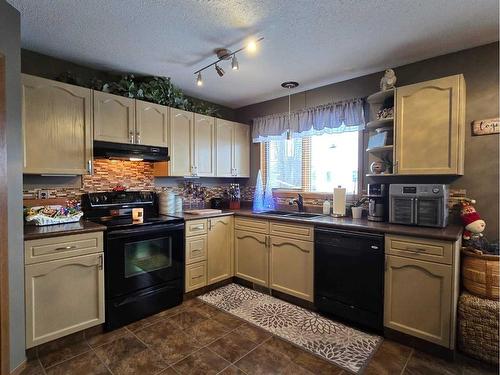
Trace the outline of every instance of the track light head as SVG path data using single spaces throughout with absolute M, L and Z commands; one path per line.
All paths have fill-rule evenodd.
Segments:
M 221 77 L 225 74 L 225 71 L 217 64 L 215 64 L 215 69 L 218 75 Z
M 232 63 L 231 61 L 232 70 L 239 70 L 239 65 L 238 61 L 235 54 L 234 56 L 233 54 Z
M 199 72 L 197 78 L 197 86 L 201 86 L 203 85 L 203 81 L 202 77 L 201 72 Z

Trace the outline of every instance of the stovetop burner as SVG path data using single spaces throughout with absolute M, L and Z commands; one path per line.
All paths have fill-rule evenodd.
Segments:
M 106 192 L 90 193 L 82 195 L 82 208 L 85 218 L 111 228 L 141 227 L 142 226 L 180 223 L 184 221 L 181 217 L 158 215 L 158 200 L 155 192 L 144 191 L 132 191 L 128 192 Z M 132 208 L 142 208 L 143 212 L 144 222 L 141 223 L 132 221 Z
M 178 217 L 173 216 L 159 215 L 161 216 L 145 218 L 143 222 L 134 222 L 131 216 L 123 216 L 117 217 L 109 216 L 97 218 L 92 218 L 90 220 L 108 227 L 113 228 L 135 227 L 152 225 L 161 224 L 178 223 L 183 222 L 183 219 Z

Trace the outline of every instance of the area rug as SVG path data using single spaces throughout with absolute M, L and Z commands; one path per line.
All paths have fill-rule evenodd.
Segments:
M 197 297 L 205 302 L 270 332 L 281 338 L 354 373 L 358 373 L 363 369 L 382 341 L 381 337 L 365 333 L 328 319 L 308 310 L 270 296 L 236 284 L 230 284 Z

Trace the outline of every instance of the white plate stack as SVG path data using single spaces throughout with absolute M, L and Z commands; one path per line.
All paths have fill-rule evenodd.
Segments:
M 183 210 L 183 198 L 180 196 L 175 196 L 175 212 L 182 212 Z
M 175 206 L 176 194 L 170 191 L 166 192 L 162 192 L 158 194 L 159 204 L 159 213 L 163 215 L 173 214 L 175 212 L 176 208 Z

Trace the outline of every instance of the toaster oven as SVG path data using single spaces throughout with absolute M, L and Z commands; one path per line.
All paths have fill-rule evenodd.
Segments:
M 389 219 L 390 223 L 445 228 L 448 223 L 448 207 L 449 189 L 448 185 L 440 184 L 391 184 L 389 188 Z

